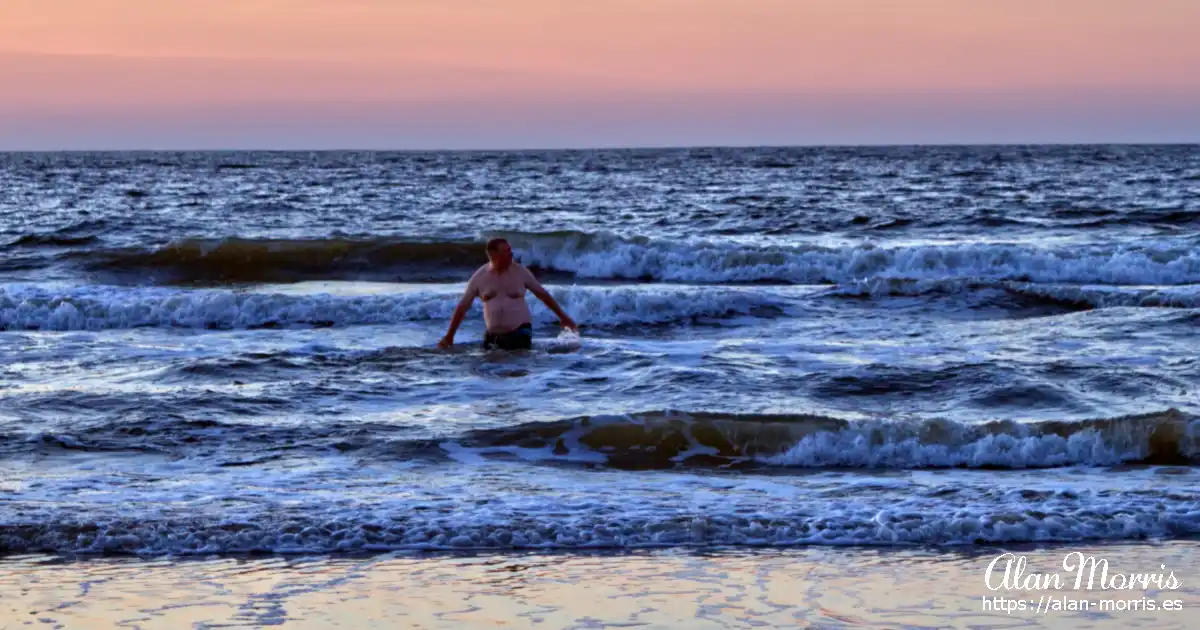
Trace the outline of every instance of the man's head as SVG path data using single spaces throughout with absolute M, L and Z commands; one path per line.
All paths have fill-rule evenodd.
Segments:
M 493 268 L 498 272 L 503 272 L 510 266 L 513 260 L 512 250 L 508 242 L 502 238 L 492 238 L 487 243 L 486 247 L 487 255 Z

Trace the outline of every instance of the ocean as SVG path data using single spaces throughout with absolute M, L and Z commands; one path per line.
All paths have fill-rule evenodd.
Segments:
M 711 552 L 753 567 L 762 554 L 894 553 L 947 558 L 1013 545 L 1054 545 L 1060 555 L 1079 545 L 1148 545 L 1194 561 L 1200 527 L 1200 146 L 1094 146 L 735 148 L 490 152 L 0 153 L 0 562 L 66 564 L 82 584 L 99 561 L 191 572 L 208 558 L 315 557 L 334 564 L 361 557 L 518 558 L 534 553 L 586 565 L 598 558 L 693 562 Z M 486 351 L 478 301 L 449 349 L 436 348 L 469 275 L 485 262 L 484 241 L 501 235 L 581 327 L 573 335 L 531 294 L 535 347 L 527 352 Z

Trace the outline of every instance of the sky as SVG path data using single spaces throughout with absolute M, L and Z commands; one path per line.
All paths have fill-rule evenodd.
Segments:
M 748 145 L 1130 142 L 1200 142 L 1200 1 L 1183 0 L 0 0 L 0 150 L 113 149 L 464 149 Z

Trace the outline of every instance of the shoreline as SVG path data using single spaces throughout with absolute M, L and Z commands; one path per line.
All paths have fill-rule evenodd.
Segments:
M 0 563 L 35 558 L 64 563 L 81 563 L 101 561 L 186 562 L 205 562 L 219 560 L 257 561 L 271 559 L 293 561 L 317 558 L 333 561 L 363 561 L 393 558 L 403 558 L 439 560 L 443 559 L 506 556 L 626 557 L 660 553 L 680 553 L 701 556 L 709 555 L 802 553 L 823 550 L 839 550 L 851 553 L 907 554 L 924 553 L 971 558 L 1008 552 L 1025 553 L 1060 551 L 1067 553 L 1078 548 L 1101 550 L 1108 548 L 1155 548 L 1171 545 L 1195 545 L 1200 552 L 1200 534 L 1180 536 L 1133 539 L 1087 539 L 1067 541 L 1041 541 L 962 543 L 835 543 L 823 544 L 811 543 L 775 545 L 771 544 L 709 544 L 667 543 L 632 546 L 560 547 L 436 548 L 408 548 L 385 550 L 361 550 L 330 552 L 282 552 L 270 551 L 198 553 L 192 554 L 143 554 L 123 552 L 89 553 L 60 553 L 48 551 L 13 552 L 0 549 Z

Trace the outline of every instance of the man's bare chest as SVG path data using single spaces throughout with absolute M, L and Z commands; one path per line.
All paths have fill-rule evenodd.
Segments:
M 480 296 L 482 300 L 487 301 L 500 296 L 516 299 L 524 298 L 525 292 L 525 286 L 518 274 L 510 272 L 498 275 L 488 272 L 480 281 Z

